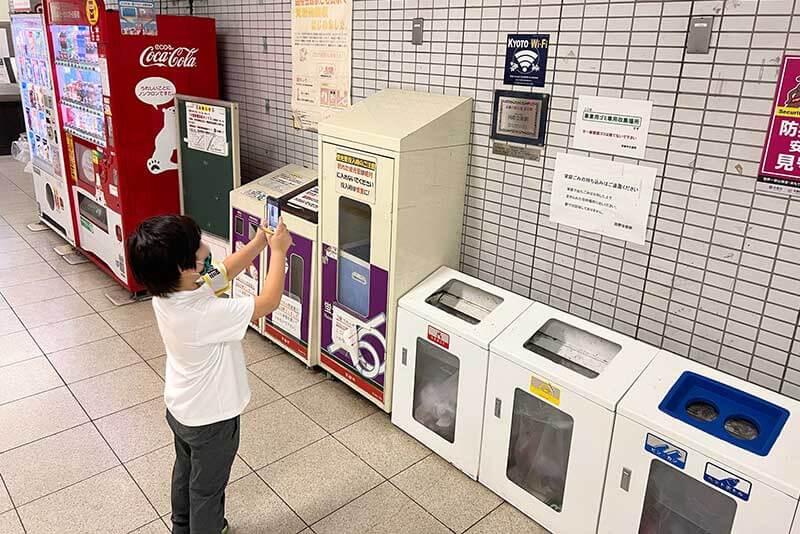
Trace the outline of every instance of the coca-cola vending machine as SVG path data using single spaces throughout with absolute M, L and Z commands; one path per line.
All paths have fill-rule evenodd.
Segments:
M 102 0 L 49 0 L 44 4 L 55 66 L 56 87 L 62 126 L 65 133 L 65 158 L 69 171 L 77 245 L 88 257 L 133 293 L 143 289 L 131 275 L 126 256 L 125 241 L 141 221 L 154 215 L 180 212 L 179 183 L 176 159 L 177 125 L 174 98 L 176 93 L 209 98 L 218 98 L 215 21 L 209 18 L 158 15 L 143 2 L 120 2 L 121 11 L 106 10 Z

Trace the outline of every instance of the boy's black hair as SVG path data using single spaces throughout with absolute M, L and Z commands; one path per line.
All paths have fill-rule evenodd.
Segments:
M 201 242 L 201 231 L 196 222 L 188 216 L 164 215 L 150 218 L 142 222 L 137 229 L 127 240 L 128 256 L 132 272 L 137 281 L 146 287 L 151 295 L 161 297 L 178 290 L 181 278 L 181 270 L 196 268 L 196 254 Z

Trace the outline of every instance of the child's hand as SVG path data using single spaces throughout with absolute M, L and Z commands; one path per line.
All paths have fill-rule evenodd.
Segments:
M 276 252 L 281 252 L 285 254 L 292 245 L 293 244 L 291 236 L 287 228 L 284 223 L 282 217 L 279 222 L 278 226 L 272 235 L 268 237 L 268 243 L 271 249 Z

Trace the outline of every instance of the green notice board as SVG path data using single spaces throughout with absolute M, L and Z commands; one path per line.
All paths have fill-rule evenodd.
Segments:
M 195 219 L 203 231 L 229 240 L 230 210 L 229 202 L 230 192 L 241 185 L 239 150 L 239 127 L 238 104 L 225 101 L 205 99 L 182 95 L 175 95 L 179 139 L 178 148 L 178 158 L 181 194 L 181 212 Z

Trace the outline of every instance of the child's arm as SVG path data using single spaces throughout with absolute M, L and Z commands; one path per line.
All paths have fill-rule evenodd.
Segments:
M 270 248 L 270 259 L 267 273 L 260 293 L 255 299 L 255 305 L 252 319 L 256 320 L 273 312 L 278 308 L 283 292 L 285 280 L 285 264 L 287 251 L 292 244 L 291 237 L 282 220 L 275 232 L 268 240 Z
M 265 249 L 268 244 L 268 237 L 263 227 L 252 240 L 241 249 L 226 257 L 223 261 L 229 280 L 232 280 L 248 267 L 258 255 Z

